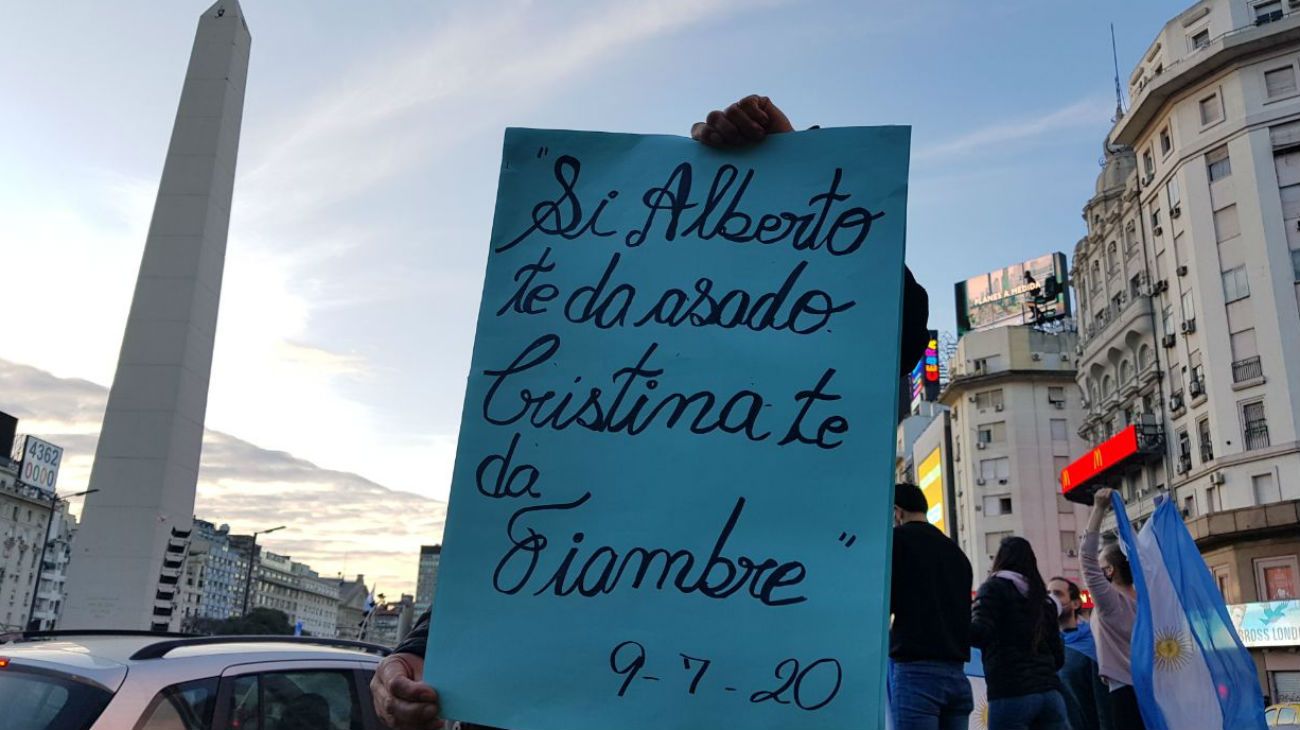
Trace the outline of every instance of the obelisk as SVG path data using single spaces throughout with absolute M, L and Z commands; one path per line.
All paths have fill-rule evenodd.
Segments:
M 74 543 L 59 629 L 168 629 L 192 521 L 251 40 L 238 0 L 219 0 L 200 17 L 182 91 L 90 479 L 90 488 Z

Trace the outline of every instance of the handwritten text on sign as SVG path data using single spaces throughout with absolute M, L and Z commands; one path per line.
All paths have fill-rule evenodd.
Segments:
M 440 690 L 446 716 L 514 730 L 736 727 L 870 728 L 881 715 L 888 548 L 907 166 L 907 128 L 829 129 L 775 137 L 752 150 L 719 152 L 680 138 L 510 129 L 507 133 L 494 227 L 448 515 L 425 679 Z

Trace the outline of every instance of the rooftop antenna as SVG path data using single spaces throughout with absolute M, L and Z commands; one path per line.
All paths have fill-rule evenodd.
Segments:
M 1114 24 L 1110 23 L 1110 30 L 1112 45 L 1112 51 L 1116 104 L 1116 109 L 1115 116 L 1112 122 L 1117 122 L 1124 116 L 1123 100 L 1120 79 L 1115 37 Z

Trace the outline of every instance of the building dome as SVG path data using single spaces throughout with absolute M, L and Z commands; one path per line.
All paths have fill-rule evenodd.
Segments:
M 1096 194 L 1100 194 L 1123 187 L 1128 177 L 1136 168 L 1136 156 L 1132 149 L 1127 147 L 1113 147 L 1107 144 L 1104 148 L 1104 158 L 1101 171 L 1096 181 Z

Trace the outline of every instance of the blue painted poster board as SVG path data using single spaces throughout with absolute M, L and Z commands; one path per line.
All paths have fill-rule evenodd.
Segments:
M 425 677 L 441 694 L 445 716 L 513 730 L 725 728 L 876 728 L 882 721 L 889 548 L 909 131 L 907 127 L 829 129 L 775 136 L 752 150 L 720 151 L 677 137 L 508 129 L 490 251 L 455 466 Z

